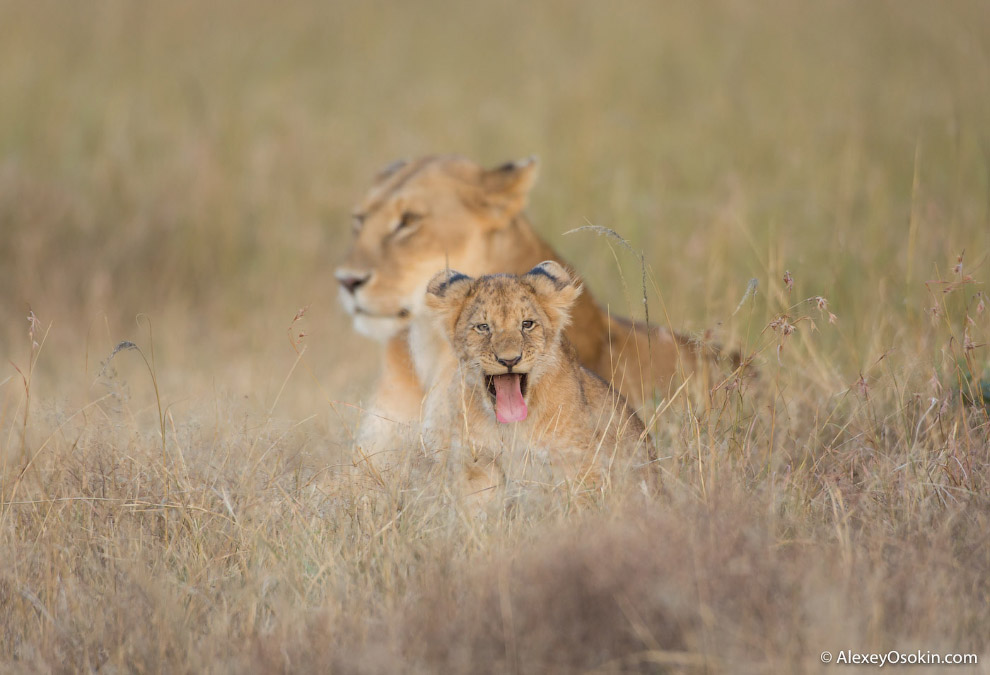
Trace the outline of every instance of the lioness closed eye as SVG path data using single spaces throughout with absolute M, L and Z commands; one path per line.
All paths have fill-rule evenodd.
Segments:
M 427 321 L 414 324 L 414 331 L 432 330 L 448 339 L 458 362 L 447 366 L 448 373 L 432 373 L 434 385 L 426 396 L 425 427 L 449 435 L 453 445 L 482 451 L 495 460 L 509 479 L 525 473 L 528 478 L 594 482 L 617 461 L 647 463 L 643 425 L 621 395 L 614 391 L 605 381 L 581 365 L 574 350 L 562 333 L 570 321 L 570 310 L 582 289 L 560 264 L 548 260 L 524 275 L 491 275 L 474 279 L 454 271 L 439 272 L 429 283 L 426 295 Z M 441 367 L 430 352 L 430 340 L 412 339 L 417 367 L 426 362 Z

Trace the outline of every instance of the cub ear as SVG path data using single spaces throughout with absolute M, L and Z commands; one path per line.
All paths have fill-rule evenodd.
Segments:
M 425 301 L 426 306 L 432 311 L 447 334 L 452 336 L 457 321 L 465 302 L 473 287 L 473 279 L 459 272 L 448 268 L 434 275 L 427 286 Z
M 525 275 L 525 279 L 531 284 L 549 317 L 555 330 L 559 331 L 564 329 L 570 322 L 570 312 L 574 303 L 582 291 L 580 280 L 559 263 L 554 261 L 546 261 L 536 266 Z
M 525 208 L 529 193 L 536 181 L 538 173 L 538 160 L 535 155 L 524 159 L 507 163 L 493 169 L 482 171 L 481 184 L 485 197 L 485 202 L 502 216 L 506 224 Z
M 452 334 L 454 326 L 461 309 L 473 286 L 473 279 L 455 270 L 446 269 L 434 275 L 427 286 L 425 301 L 426 306 L 435 313 L 441 322 L 448 334 Z
M 452 297 L 460 293 L 466 292 L 468 284 L 472 279 L 466 275 L 455 270 L 447 268 L 435 274 L 427 285 L 427 302 L 431 303 L 447 301 Z

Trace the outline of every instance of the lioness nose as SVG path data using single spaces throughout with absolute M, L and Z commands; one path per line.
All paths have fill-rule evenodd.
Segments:
M 511 358 L 506 358 L 496 357 L 497 362 L 509 368 L 510 368 L 518 364 L 521 360 L 521 355 Z
M 370 277 L 370 273 L 366 273 L 362 275 L 349 271 L 345 271 L 341 270 L 336 273 L 336 279 L 347 291 L 353 294 L 357 289 L 368 281 Z

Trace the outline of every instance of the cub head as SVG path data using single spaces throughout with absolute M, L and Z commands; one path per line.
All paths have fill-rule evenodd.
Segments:
M 561 335 L 570 318 L 570 309 L 581 291 L 579 283 L 558 263 L 547 260 L 521 276 L 499 274 L 473 279 L 456 271 L 448 270 L 435 275 L 428 285 L 425 300 L 428 309 L 444 334 L 448 337 L 468 378 L 488 392 L 488 399 L 497 420 L 504 423 L 523 421 L 528 415 L 528 393 L 538 380 L 557 366 L 561 354 L 560 345 Z
M 377 339 L 386 340 L 407 325 L 411 316 L 420 311 L 427 283 L 438 268 L 453 267 L 475 274 L 485 273 L 489 242 L 493 232 L 506 228 L 523 209 L 537 173 L 536 158 L 509 163 L 493 169 L 485 169 L 466 159 L 454 156 L 435 156 L 393 163 L 377 176 L 371 189 L 353 210 L 353 240 L 347 255 L 336 270 L 340 300 L 353 319 L 356 331 Z

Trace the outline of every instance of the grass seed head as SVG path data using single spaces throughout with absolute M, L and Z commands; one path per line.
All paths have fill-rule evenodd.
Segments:
M 985 345 L 982 343 L 977 343 L 971 338 L 968 326 L 963 333 L 963 348 L 964 352 L 968 353 L 980 347 Z
M 864 375 L 861 372 L 859 377 L 855 384 L 857 391 L 863 398 L 868 399 L 869 397 L 869 385 Z
M 41 329 L 40 321 L 30 307 L 27 319 L 29 323 L 29 336 L 31 343 L 33 349 L 38 349 L 39 345 L 36 338 Z

